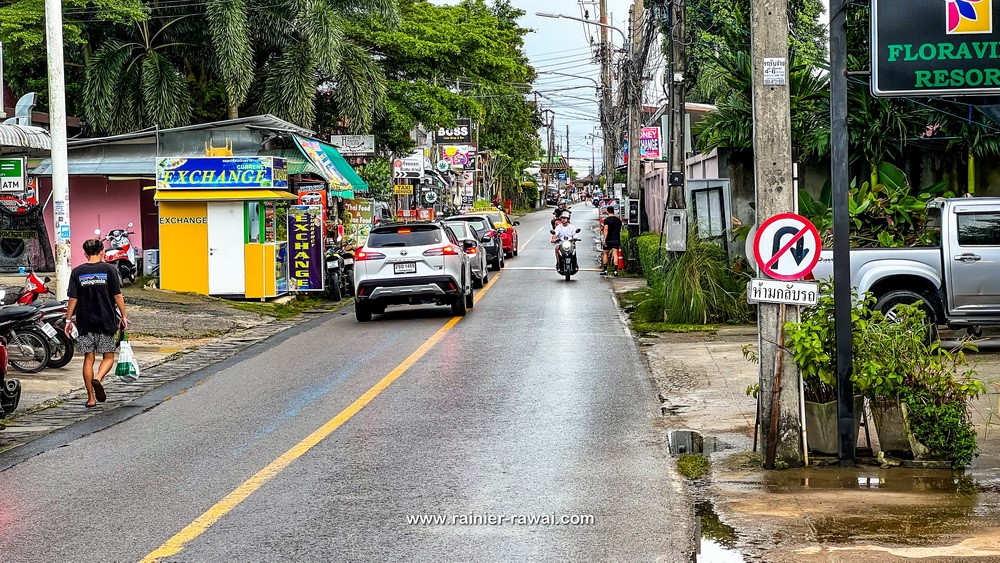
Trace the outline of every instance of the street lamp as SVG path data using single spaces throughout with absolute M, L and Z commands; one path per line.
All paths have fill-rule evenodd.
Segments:
M 628 44 L 628 41 L 623 31 L 611 25 L 593 21 L 578 17 L 555 13 L 545 12 L 536 12 L 536 16 L 555 19 L 569 19 L 600 27 L 611 29 L 618 32 L 622 36 L 623 44 Z

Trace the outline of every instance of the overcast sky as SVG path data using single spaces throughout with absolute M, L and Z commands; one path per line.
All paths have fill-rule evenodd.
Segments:
M 571 20 L 540 17 L 535 14 L 540 11 L 583 17 L 583 11 L 588 9 L 590 19 L 598 21 L 597 0 L 512 0 L 512 4 L 527 13 L 521 20 L 522 26 L 534 30 L 525 37 L 525 50 L 532 64 L 540 72 L 535 86 L 541 107 L 552 109 L 556 114 L 557 143 L 565 154 L 566 125 L 570 127 L 569 146 L 574 168 L 581 174 L 588 174 L 594 146 L 598 171 L 601 167 L 601 140 L 597 140 L 595 146 L 591 134 L 600 135 L 597 99 L 594 82 L 588 79 L 543 74 L 547 72 L 560 72 L 588 77 L 599 82 L 600 68 L 593 56 L 596 52 L 591 46 L 590 40 L 599 41 L 599 27 Z M 607 0 L 610 23 L 627 34 L 629 11 L 633 0 Z M 620 47 L 623 38 L 617 31 L 610 31 L 611 40 Z M 430 0 L 437 4 L 455 4 L 458 0 Z M 824 5 L 829 6 L 829 0 L 824 0 Z

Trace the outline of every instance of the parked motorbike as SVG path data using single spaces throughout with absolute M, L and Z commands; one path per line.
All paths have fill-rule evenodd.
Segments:
M 130 221 L 125 229 L 112 229 L 102 240 L 110 243 L 110 247 L 105 252 L 105 262 L 116 265 L 123 283 L 133 283 L 139 275 L 139 269 L 138 250 L 129 239 L 129 235 L 136 234 L 129 230 L 135 225 Z M 95 229 L 95 235 L 101 235 L 100 229 Z
M 42 310 L 36 306 L 14 305 L 0 308 L 0 337 L 6 338 L 9 364 L 22 373 L 36 373 L 47 367 L 51 357 L 50 341 L 59 333 L 51 324 L 41 321 L 44 315 Z M 0 290 L 0 299 L 5 291 Z
M 572 275 L 576 274 L 579 271 L 577 259 L 576 243 L 583 240 L 575 237 L 569 238 L 564 237 L 556 242 L 558 250 L 557 272 L 561 275 L 565 276 L 565 280 L 569 281 Z M 555 230 L 550 230 L 550 234 L 555 234 Z M 578 233 L 582 230 L 577 228 L 575 232 Z
M 55 330 L 55 335 L 49 338 L 50 358 L 45 367 L 58 369 L 68 364 L 73 358 L 75 351 L 74 340 L 65 334 L 65 317 L 68 305 L 67 301 L 59 301 L 54 298 L 55 294 L 47 285 L 52 279 L 48 277 L 40 278 L 30 269 L 26 276 L 24 285 L 15 300 L 7 298 L 6 293 L 0 300 L 3 305 L 29 305 L 39 308 L 43 314 L 41 322 L 50 324 Z
M 354 286 L 354 247 L 353 243 L 342 238 L 335 240 L 331 239 L 327 241 L 325 266 L 326 280 L 326 286 L 332 301 L 339 301 L 345 296 L 353 296 Z
M 0 337 L 0 410 L 4 416 L 13 412 L 17 408 L 21 394 L 21 384 L 19 379 L 7 377 L 9 368 L 7 344 L 6 340 Z

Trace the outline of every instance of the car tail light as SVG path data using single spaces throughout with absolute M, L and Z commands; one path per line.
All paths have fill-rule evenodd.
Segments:
M 361 250 L 358 250 L 355 254 L 355 261 L 378 260 L 384 259 L 387 257 L 385 255 L 380 253 Z
M 431 256 L 454 255 L 459 255 L 458 249 L 452 245 L 444 245 L 446 246 L 435 248 L 429 249 L 423 252 L 423 256 Z
M 474 246 L 465 250 L 466 254 L 471 255 L 476 255 L 477 253 L 477 248 Z

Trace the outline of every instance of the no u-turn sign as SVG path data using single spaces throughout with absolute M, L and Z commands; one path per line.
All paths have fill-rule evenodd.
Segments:
M 789 281 L 801 279 L 812 271 L 819 259 L 822 244 L 818 231 L 808 219 L 793 213 L 784 213 L 772 217 L 763 222 L 757 230 L 753 242 L 753 256 L 760 273 L 778 280 Z

